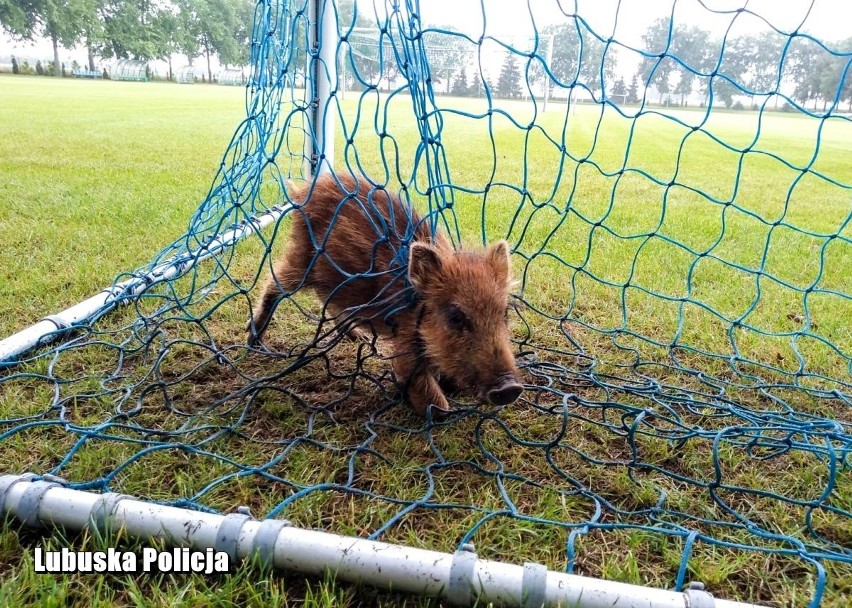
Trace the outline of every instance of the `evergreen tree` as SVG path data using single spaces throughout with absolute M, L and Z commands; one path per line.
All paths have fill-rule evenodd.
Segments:
M 621 98 L 627 95 L 627 89 L 623 78 L 619 77 L 615 82 L 613 87 L 612 94 L 613 96 Z
M 508 54 L 505 59 L 499 76 L 495 92 L 497 96 L 507 98 L 517 98 L 521 96 L 520 79 L 521 74 L 516 61 L 516 57 L 512 54 Z
M 482 97 L 484 92 L 483 89 L 484 88 L 482 79 L 478 68 L 474 73 L 472 82 L 468 90 L 468 96 L 475 97 Z
M 626 102 L 630 104 L 634 103 L 638 103 L 640 99 L 638 92 L 638 74 L 634 74 L 632 78 L 631 83 L 627 91 L 627 95 Z
M 468 79 L 466 71 L 466 66 L 463 64 L 461 69 L 456 78 L 453 84 L 451 94 L 455 96 L 465 96 L 469 95 L 470 91 L 468 84 Z
M 442 25 L 436 24 L 422 34 L 422 39 L 430 64 L 430 70 L 433 76 L 433 82 L 445 84 L 445 90 L 446 94 L 452 94 L 456 83 L 456 75 L 460 65 L 464 66 L 467 62 L 467 57 L 470 47 L 466 40 L 458 33 L 457 28 L 449 24 Z

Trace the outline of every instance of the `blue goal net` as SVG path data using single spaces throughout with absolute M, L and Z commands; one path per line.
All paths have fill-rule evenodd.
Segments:
M 262 0 L 256 6 L 245 114 L 186 233 L 141 268 L 118 277 L 100 307 L 0 366 L 0 455 L 5 471 L 60 475 L 76 488 L 120 492 L 192 509 L 226 512 L 246 504 L 256 516 L 286 518 L 299 525 L 447 551 L 474 541 L 480 556 L 676 590 L 697 579 L 719 596 L 775 605 L 845 605 L 852 582 L 852 38 L 837 37 L 809 1 L 760 13 L 749 4 L 714 9 L 717 3 L 675 0 L 656 15 L 645 2 L 340 1 Z M 321 301 L 303 289 L 283 296 L 261 346 L 247 346 L 246 327 L 262 284 L 285 247 L 297 190 L 329 171 L 356 176 L 374 191 L 392 192 L 456 245 L 481 246 L 504 238 L 510 244 L 515 285 L 510 318 L 513 351 L 526 388 L 516 404 L 486 406 L 464 391 L 450 395 L 451 413 L 420 417 L 404 402 L 381 340 L 356 344 L 341 338 Z

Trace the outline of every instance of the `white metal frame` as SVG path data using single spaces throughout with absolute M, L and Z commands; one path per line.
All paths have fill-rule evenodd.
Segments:
M 216 237 L 204 246 L 193 251 L 170 259 L 158 265 L 149 272 L 118 283 L 81 302 L 43 320 L 0 341 L 0 366 L 13 363 L 31 349 L 64 336 L 68 330 L 91 319 L 94 315 L 109 312 L 121 303 L 126 304 L 134 297 L 155 284 L 176 279 L 190 270 L 200 262 L 232 246 L 247 236 L 261 230 L 274 222 L 290 208 L 288 204 L 273 208 Z
M 488 605 L 532 607 L 557 606 L 580 608 L 760 608 L 749 604 L 717 599 L 697 586 L 681 592 L 650 588 L 551 571 L 539 564 L 516 565 L 478 558 L 470 545 L 452 554 L 298 528 L 282 520 L 256 520 L 244 512 L 224 516 L 140 501 L 120 494 L 99 494 L 70 489 L 57 479 L 46 480 L 28 474 L 0 476 L 0 517 L 10 514 L 29 526 L 52 525 L 71 530 L 97 529 L 106 533 L 122 531 L 134 540 L 163 539 L 171 545 L 227 552 L 235 560 L 256 557 L 275 567 L 308 575 L 333 574 L 338 580 L 367 584 L 384 589 L 441 598 L 456 606 Z
M 307 133 L 305 140 L 306 175 L 312 176 L 332 171 L 334 164 L 335 127 L 334 110 L 330 105 L 338 90 L 337 73 L 337 50 L 338 30 L 337 17 L 332 0 L 313 0 L 309 5 L 307 42 L 308 46 L 306 73 L 311 75 L 312 88 L 310 101 L 312 130 Z

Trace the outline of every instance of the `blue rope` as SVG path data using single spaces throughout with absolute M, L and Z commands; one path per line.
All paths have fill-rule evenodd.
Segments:
M 238 125 L 206 198 L 189 220 L 188 231 L 141 268 L 115 280 L 144 276 L 170 260 L 189 271 L 180 279 L 150 280 L 141 294 L 122 293 L 117 310 L 106 309 L 69 329 L 56 330 L 67 341 L 28 355 L 0 374 L 0 389 L 20 394 L 22 410 L 0 421 L 0 454 L 22 441 L 46 449 L 40 473 L 71 477 L 73 488 L 120 492 L 127 476 L 169 454 L 207 475 L 192 488 L 158 501 L 205 511 L 217 511 L 235 483 L 249 483 L 256 493 L 274 487 L 283 497 L 262 515 L 290 517 L 311 501 L 342 494 L 380 507 L 366 535 L 383 538 L 425 513 L 460 513 L 468 520 L 451 541 L 461 547 L 506 521 L 560 531 L 565 571 L 583 570 L 587 543 L 626 532 L 672 541 L 682 555 L 669 584 L 682 590 L 707 547 L 748 555 L 771 555 L 812 572 L 811 606 L 818 606 L 829 587 L 830 567 L 851 566 L 849 487 L 852 464 L 852 352 L 849 337 L 823 329 L 820 307 L 850 310 L 851 293 L 824 281 L 831 265 L 850 256 L 852 209 L 827 232 L 797 221 L 790 208 L 796 189 L 810 179 L 843 199 L 852 201 L 852 176 L 820 160 L 829 121 L 849 123 L 836 112 L 846 98 L 840 85 L 821 111 L 810 109 L 782 90 L 782 74 L 803 43 L 842 63 L 840 83 L 852 76 L 852 54 L 802 32 L 770 29 L 778 39 L 777 78 L 770 86 L 750 84 L 728 68 L 736 47 L 726 30 L 717 56 L 698 64 L 682 49 L 673 7 L 662 48 L 636 48 L 594 29 L 586 17 L 562 10 L 564 31 L 538 26 L 528 45 L 494 36 L 484 27 L 479 35 L 426 26 L 416 0 L 388 1 L 385 14 L 356 4 L 351 16 L 332 6 L 341 34 L 335 49 L 348 74 L 350 114 L 337 91 L 320 114 L 340 121 L 336 167 L 427 209 L 423 220 L 458 243 L 473 204 L 480 205 L 477 239 L 509 238 L 519 281 L 515 348 L 529 387 L 518 411 L 459 407 L 449 418 L 416 420 L 401 403 L 387 365 L 369 344 L 358 346 L 348 369 L 335 354 L 339 337 L 289 295 L 287 307 L 303 315 L 312 335 L 294 337 L 278 352 L 247 355 L 243 335 L 222 330 L 225 313 L 245 305 L 251 286 L 269 272 L 274 243 L 286 238 L 281 222 L 260 238 L 263 260 L 247 277 L 237 262 L 245 255 L 232 247 L 199 266 L 189 264 L 213 239 L 271 207 L 293 202 L 287 180 L 309 184 L 304 141 L 313 137 L 311 81 L 303 82 L 307 60 L 321 61 L 306 45 L 309 12 L 305 0 L 260 0 L 256 9 L 245 119 Z M 542 101 L 532 96 L 523 115 L 499 100 L 483 55 L 492 46 L 520 63 L 525 92 L 535 92 L 538 75 L 561 93 L 587 92 L 597 115 L 589 148 L 580 149 L 570 133 L 579 120 L 565 107 L 561 131 L 543 127 Z M 603 83 L 612 80 L 604 61 L 617 49 L 637 56 L 651 85 L 674 69 L 706 87 L 707 106 L 686 116 L 652 107 L 646 93 L 636 107 L 621 104 Z M 781 99 L 803 123 L 814 126 L 814 151 L 807 160 L 788 158 L 760 147 L 770 98 Z M 463 48 L 483 82 L 481 104 L 452 106 L 455 101 L 435 94 L 440 62 L 434 41 Z M 780 215 L 769 219 L 747 205 L 745 162 L 769 160 L 793 174 Z M 700 137 L 738 158 L 730 194 L 704 188 L 689 179 L 690 137 Z M 758 105 L 758 128 L 749 142 L 734 144 L 710 120 L 729 90 L 744 96 L 769 96 Z M 661 175 L 635 161 L 642 125 L 653 119 L 681 132 L 673 175 Z M 682 192 L 698 199 L 703 213 L 715 214 L 721 230 L 701 243 L 682 242 L 663 229 Z M 702 299 L 699 277 L 710 263 L 753 282 L 754 298 L 723 311 Z M 454 160 L 452 123 L 487 124 L 484 182 L 477 185 Z M 819 269 L 800 283 L 770 263 L 785 230 L 814 239 Z M 659 207 L 659 220 L 627 232 L 612 222 L 631 182 L 640 182 Z M 682 288 L 669 291 L 644 285 L 639 262 L 662 244 L 688 260 L 684 267 L 670 269 Z M 780 288 L 802 303 L 796 329 L 767 328 L 758 321 L 761 305 Z M 752 264 L 723 249 L 737 217 L 765 228 L 765 240 Z M 333 479 L 305 481 L 282 472 L 304 450 L 322 452 L 340 464 Z M 646 298 L 677 314 L 671 335 L 636 327 L 634 298 Z M 362 480 L 371 463 L 407 470 L 420 484 L 383 490 Z M 608 145 L 605 123 L 614 115 L 628 126 L 618 163 L 604 162 L 596 152 Z M 447 495 L 441 481 L 459 473 L 491 497 L 469 504 Z M 630 244 L 623 277 L 600 270 L 606 240 Z M 787 364 L 754 355 L 744 336 L 783 344 L 794 360 Z M 584 514 L 558 518 L 522 498 L 543 491 Z M 693 316 L 700 313 L 723 329 L 727 345 L 696 342 Z M 519 182 L 502 181 L 506 133 L 518 134 Z M 99 472 L 78 472 L 83 453 L 106 446 L 119 455 Z M 569 70 L 548 61 L 548 44 L 572 45 L 576 43 L 576 64 Z M 408 132 L 417 134 L 411 150 L 390 113 L 390 105 L 411 104 Z M 613 186 L 599 197 L 603 211 L 586 208 L 589 174 Z M 772 467 L 801 467 L 796 488 L 773 484 Z M 558 155 L 544 187 L 535 178 L 540 148 Z M 401 273 L 416 226 L 410 221 L 390 272 Z M 560 254 L 565 231 L 580 226 L 579 255 Z M 414 459 L 384 445 L 397 436 L 421 450 Z M 202 408 L 192 393 L 227 377 L 227 390 L 205 396 Z M 840 363 L 830 370 L 814 364 L 809 356 L 818 346 Z M 263 402 L 289 404 L 268 431 Z M 583 312 L 588 305 L 618 309 L 610 324 Z M 543 285 L 537 273 L 547 265 L 558 267 L 558 286 Z M 765 518 L 760 508 L 789 510 L 788 527 Z M 303 383 L 317 375 L 325 379 L 321 398 Z M 617 476 L 642 498 L 607 487 Z M 537 297 L 550 286 L 560 290 L 557 304 Z M 386 69 L 399 74 L 387 91 L 380 91 Z M 760 16 L 746 7 L 729 13 L 732 19 Z M 384 313 L 391 315 L 407 302 L 386 300 Z M 590 302 L 588 284 L 612 302 Z M 366 398 L 372 405 L 350 416 L 346 410 Z M 390 229 L 377 218 L 372 226 L 378 238 Z M 755 468 L 757 478 L 737 474 L 737 467 Z M 508 200 L 517 206 L 506 218 L 499 215 Z M 688 463 L 689 457 L 705 459 L 699 469 Z M 320 248 L 328 236 L 311 233 Z

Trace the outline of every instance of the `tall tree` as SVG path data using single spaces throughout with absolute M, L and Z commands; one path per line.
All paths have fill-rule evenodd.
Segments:
M 497 96 L 508 98 L 517 98 L 521 96 L 520 78 L 521 74 L 517 64 L 517 59 L 515 54 L 507 53 L 502 66 L 495 91 Z
M 722 59 L 719 71 L 720 75 L 714 79 L 713 93 L 729 107 L 733 104 L 733 95 L 749 95 L 753 98 L 757 95 L 766 95 L 777 90 L 779 82 L 779 70 L 783 37 L 773 32 L 763 32 L 755 35 L 745 35 L 726 39 L 722 52 Z
M 627 93 L 627 88 L 623 78 L 619 77 L 615 82 L 612 89 L 612 95 L 617 96 L 622 96 L 626 97 Z
M 244 66 L 249 62 L 250 48 L 255 4 L 254 0 L 217 0 L 210 5 L 214 15 L 222 14 L 224 34 L 216 33 L 218 37 L 213 45 L 221 63 L 225 66 Z M 226 6 L 227 15 L 219 11 Z
M 237 28 L 237 13 L 234 3 L 227 0 L 185 0 L 187 13 L 186 17 L 189 29 L 197 34 L 198 49 L 205 56 L 207 67 L 208 81 L 212 81 L 212 56 L 218 56 L 223 64 L 230 64 L 240 55 L 233 35 Z
M 644 58 L 640 65 L 639 72 L 646 86 L 655 85 L 660 95 L 660 103 L 666 94 L 671 93 L 680 96 L 680 105 L 684 105 L 688 96 L 695 90 L 696 79 L 703 73 L 709 72 L 717 59 L 716 46 L 711 44 L 709 32 L 697 26 L 674 25 L 669 17 L 656 19 L 648 28 L 642 36 L 646 51 L 654 56 Z M 707 91 L 707 77 L 701 77 L 702 81 L 701 89 Z M 672 77 L 677 77 L 673 84 Z
M 552 49 L 550 70 L 559 81 L 562 86 L 568 86 L 579 78 L 580 40 L 577 30 L 576 23 L 562 23 L 564 24 L 546 26 L 541 32 L 545 35 L 552 36 Z
M 841 99 L 845 100 L 848 104 L 847 111 L 852 113 L 852 62 L 846 65 L 844 81 L 841 86 Z
M 839 77 L 843 80 L 839 82 L 840 94 L 840 99 L 844 101 L 848 102 L 848 106 L 847 111 L 852 112 L 852 58 L 848 53 L 852 51 L 852 36 L 841 43 L 840 50 L 847 52 L 845 59 L 846 63 L 845 66 L 840 66 Z
M 483 93 L 483 86 L 484 88 L 482 77 L 478 66 L 474 71 L 473 78 L 469 90 L 469 96 L 476 97 L 481 97 Z
M 177 10 L 177 39 L 175 44 L 177 52 L 182 53 L 187 57 L 188 64 L 192 66 L 195 58 L 200 54 L 200 30 L 195 8 L 194 0 L 172 0 Z
M 639 78 L 638 74 L 634 74 L 627 92 L 627 103 L 638 103 L 640 99 L 638 94 L 639 86 L 638 82 Z
M 462 64 L 461 68 L 452 86 L 451 94 L 455 96 L 467 96 L 470 90 L 468 84 L 467 68 L 466 64 Z
M 825 52 L 818 44 L 807 38 L 796 36 L 791 40 L 784 57 L 782 72 L 793 84 L 793 97 L 804 106 L 813 99 L 815 109 L 820 93 L 820 72 L 821 64 L 825 58 Z
M 156 14 L 156 22 L 155 26 L 162 35 L 163 42 L 160 48 L 164 54 L 161 58 L 166 60 L 168 64 L 168 80 L 173 80 L 174 74 L 172 59 L 172 55 L 179 50 L 178 14 L 173 6 Z
M 34 18 L 33 10 L 29 5 L 33 3 L 26 3 L 19 0 L 0 0 L 0 27 L 10 34 L 16 37 L 25 37 L 25 32 L 30 32 L 35 29 L 36 25 L 32 21 Z
M 335 5 L 337 10 L 338 20 L 338 28 L 341 33 L 345 33 L 354 28 L 368 28 L 375 25 L 375 21 L 363 10 L 359 10 L 355 0 L 336 0 Z
M 671 38 L 673 34 L 673 30 L 670 17 L 656 19 L 648 28 L 642 37 L 647 52 L 661 57 L 645 57 L 640 66 L 639 70 L 646 87 L 652 85 L 656 87 L 660 95 L 659 100 L 662 104 L 663 96 L 670 92 L 670 79 L 676 68 L 676 63 L 670 59 L 671 51 Z
M 722 58 L 718 76 L 714 77 L 711 84 L 714 97 L 724 103 L 729 108 L 734 104 L 734 96 L 744 94 L 744 89 L 748 89 L 747 75 L 752 71 L 754 63 L 754 47 L 756 42 L 754 36 L 741 36 L 727 39 L 722 50 Z M 702 87 L 702 93 L 710 94 L 710 87 Z
M 161 29 L 161 13 L 165 8 L 149 0 L 104 0 L 98 9 L 103 23 L 103 32 L 101 40 L 96 43 L 95 50 L 101 57 L 144 60 L 156 59 L 165 57 L 168 51 L 168 44 L 165 33 Z
M 749 77 L 747 81 L 748 87 L 756 94 L 767 94 L 776 88 L 779 84 L 779 76 L 782 60 L 782 53 L 785 37 L 773 31 L 767 31 L 759 34 L 751 39 L 751 53 L 749 59 Z
M 90 71 L 95 71 L 95 50 L 98 45 L 103 43 L 104 37 L 104 25 L 100 17 L 100 10 L 104 0 L 84 0 L 87 4 L 87 8 L 84 13 L 84 17 L 80 40 L 85 46 L 87 51 L 87 66 Z
M 680 105 L 685 105 L 686 99 L 693 91 L 696 78 L 699 73 L 709 72 L 713 61 L 715 61 L 714 52 L 714 45 L 710 43 L 710 33 L 696 26 L 682 27 L 675 28 L 672 51 L 682 63 L 677 63 L 677 70 L 680 75 L 679 81 L 672 92 L 680 96 Z
M 86 13 L 90 6 L 88 0 L 0 0 L 0 26 L 14 38 L 27 41 L 31 41 L 38 37 L 48 38 L 51 42 L 53 51 L 54 74 L 61 77 L 59 47 L 72 47 L 80 40 L 86 18 Z
M 235 22 L 234 37 L 236 41 L 236 53 L 231 62 L 236 65 L 244 66 L 250 63 L 251 55 L 251 46 L 256 4 L 255 0 L 236 0 L 236 17 Z
M 827 46 L 845 55 L 838 55 L 827 53 L 822 55 L 818 65 L 819 77 L 818 92 L 823 102 L 823 112 L 827 109 L 829 103 L 839 102 L 848 100 L 852 91 L 852 59 L 848 54 L 852 49 L 852 37 L 844 41 L 833 43 Z
M 567 87 L 577 82 L 583 84 L 593 92 L 603 89 L 608 81 L 614 77 L 615 71 L 614 54 L 612 50 L 607 51 L 606 44 L 597 39 L 583 24 L 575 18 L 567 23 L 547 26 L 542 30 L 542 34 L 553 36 L 550 70 L 557 79 L 560 86 Z M 602 71 L 604 81 L 600 81 Z

